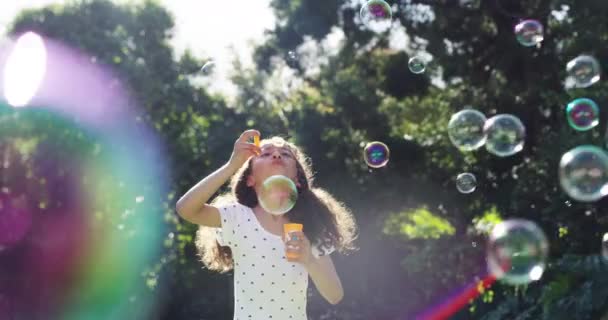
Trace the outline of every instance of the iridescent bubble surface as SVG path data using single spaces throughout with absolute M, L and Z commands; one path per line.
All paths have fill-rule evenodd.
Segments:
M 418 56 L 413 56 L 415 57 L 410 58 L 408 62 L 408 67 L 411 72 L 415 74 L 420 74 L 424 72 L 426 68 L 426 66 L 425 62 L 422 58 Z
M 375 141 L 377 142 L 371 142 L 366 145 L 364 149 L 364 159 L 367 165 L 372 168 L 379 168 L 384 166 L 389 162 L 390 151 L 387 145 L 381 142 Z
M 208 76 L 213 74 L 215 70 L 216 66 L 216 65 L 215 61 L 211 60 L 204 64 L 200 71 L 203 75 Z
M 281 175 L 275 175 L 267 178 L 263 183 L 259 191 L 258 200 L 263 209 L 274 215 L 281 215 L 287 213 L 295 206 L 298 196 L 298 192 L 295 183 L 288 177 Z
M 599 108 L 597 104 L 592 100 L 587 98 L 580 98 L 574 100 L 567 105 L 566 110 L 566 114 L 568 122 L 573 129 L 580 131 L 586 131 L 591 129 L 595 127 L 599 124 Z
M 286 61 L 287 65 L 293 68 L 295 68 L 298 66 L 299 58 L 298 54 L 294 51 L 288 51 L 286 55 Z
M 522 219 L 512 219 L 501 222 L 493 228 L 489 238 L 487 250 L 487 260 L 489 271 L 498 279 L 508 284 L 515 285 L 523 285 L 540 279 L 545 269 L 545 262 L 547 258 L 549 246 L 547 239 L 544 233 L 534 222 Z
M 595 57 L 588 55 L 580 55 L 567 63 L 566 69 L 567 71 L 566 85 L 578 88 L 585 88 L 594 84 L 600 80 L 601 74 L 601 68 L 599 62 Z
M 456 184 L 457 190 L 461 193 L 466 194 L 474 192 L 477 186 L 477 181 L 475 175 L 471 173 L 462 173 L 457 176 L 456 180 Z
M 487 120 L 484 126 L 484 132 L 486 136 L 486 143 L 485 143 L 487 151 L 499 157 L 505 157 L 513 155 L 519 152 L 523 149 L 525 137 L 525 128 L 522 122 L 515 116 L 508 114 L 499 114 Z
M 542 24 L 536 20 L 531 19 L 527 20 L 523 20 L 514 27 L 514 32 L 516 36 L 517 41 L 522 45 L 528 47 L 532 46 L 536 46 L 542 42 L 544 38 L 544 29 Z
M 463 151 L 470 151 L 475 150 L 483 146 L 486 141 L 486 136 L 484 132 L 484 126 L 487 120 L 484 114 L 474 109 L 466 109 L 453 114 L 448 125 L 448 134 L 451 141 L 454 146 Z
M 375 32 L 382 32 L 386 31 L 391 27 L 392 21 L 392 10 L 389 4 L 382 0 L 370 0 L 362 6 L 360 13 L 360 17 L 363 24 L 369 29 Z
M 572 149 L 564 154 L 561 159 L 559 165 L 559 179 L 563 190 L 572 198 L 579 201 L 588 202 L 597 201 L 608 194 L 608 154 L 603 150 L 595 146 L 589 145 L 584 145 Z

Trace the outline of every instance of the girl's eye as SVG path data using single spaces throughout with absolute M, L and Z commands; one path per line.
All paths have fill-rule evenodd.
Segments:
M 270 153 L 266 152 L 267 153 L 263 153 L 259 156 L 263 157 L 266 157 L 270 155 Z
M 291 154 L 288 152 L 284 152 L 283 151 L 282 156 L 288 157 L 291 157 Z

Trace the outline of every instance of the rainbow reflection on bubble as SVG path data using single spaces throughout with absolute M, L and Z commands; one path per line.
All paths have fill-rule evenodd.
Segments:
M 28 33 L 0 48 L 0 70 L 4 76 L 0 85 L 0 115 L 0 176 L 2 180 L 0 194 L 0 319 L 146 319 L 151 317 L 156 293 L 149 288 L 150 273 L 142 274 L 157 258 L 162 248 L 163 216 L 162 199 L 168 195 L 164 156 L 160 153 L 159 140 L 148 127 L 135 121 L 136 105 L 125 92 L 114 74 L 95 65 L 84 55 L 51 40 Z M 43 50 L 45 58 L 28 67 L 17 54 L 39 58 Z M 29 40 L 29 46 L 18 45 Z
M 587 98 L 580 98 L 574 100 L 567 105 L 566 110 L 566 114 L 568 122 L 572 128 L 578 131 L 585 131 L 589 130 L 593 128 L 599 124 L 599 108 L 596 103 L 592 100 Z
M 539 45 L 543 41 L 544 37 L 543 32 L 543 25 L 539 21 L 531 19 L 520 21 L 514 28 L 514 32 L 516 36 L 517 41 L 522 45 L 527 47 Z
M 375 141 L 376 142 L 371 142 L 366 145 L 364 149 L 364 159 L 367 165 L 372 168 L 380 168 L 386 165 L 389 161 L 390 151 L 387 145 L 381 142 Z
M 378 32 L 379 33 L 387 31 L 391 27 L 392 21 L 392 10 L 389 4 L 382 0 L 370 0 L 363 5 L 360 11 L 360 18 L 363 24 L 369 29 L 374 32 Z

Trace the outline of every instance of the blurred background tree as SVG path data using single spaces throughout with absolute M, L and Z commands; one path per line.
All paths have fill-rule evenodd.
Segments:
M 592 54 L 602 61 L 608 60 L 608 51 L 600 44 L 608 37 L 607 2 L 599 0 L 487 0 L 391 1 L 394 20 L 391 30 L 375 34 L 361 27 L 359 12 L 362 2 L 329 0 L 274 0 L 271 4 L 278 22 L 254 52 L 255 68 L 248 69 L 236 61 L 233 79 L 238 91 L 232 105 L 225 97 L 211 94 L 192 80 L 204 60 L 188 52 L 176 58 L 169 44 L 174 20 L 164 8 L 152 1 L 120 6 L 104 0 L 92 0 L 24 12 L 14 20 L 11 34 L 32 30 L 87 52 L 100 64 L 109 65 L 118 72 L 143 107 L 142 119 L 161 135 L 170 161 L 172 191 L 159 201 L 172 236 L 166 240 L 164 257 L 152 268 L 160 274 L 160 285 L 152 289 L 164 294 L 161 319 L 230 319 L 232 314 L 232 278 L 205 271 L 195 254 L 193 239 L 196 227 L 177 218 L 174 209 L 176 199 L 195 183 L 228 160 L 235 138 L 244 128 L 258 128 L 264 136 L 281 135 L 301 145 L 313 161 L 318 183 L 351 207 L 360 225 L 359 251 L 351 256 L 334 256 L 346 293 L 343 303 L 331 307 L 310 288 L 309 319 L 410 319 L 455 291 L 485 277 L 485 233 L 479 226 L 515 216 L 536 221 L 546 233 L 551 245 L 549 268 L 542 280 L 518 289 L 497 283 L 452 318 L 457 319 L 572 319 L 599 319 L 608 307 L 607 265 L 597 254 L 608 222 L 603 215 L 607 199 L 589 205 L 570 200 L 557 185 L 557 166 L 562 153 L 579 144 L 604 145 L 605 123 L 585 134 L 569 128 L 562 110 L 567 102 L 582 95 L 594 98 L 599 105 L 607 104 L 607 85 L 603 81 L 589 89 L 564 90 L 565 63 L 581 53 Z M 487 114 L 512 113 L 524 122 L 527 134 L 524 150 L 515 156 L 499 159 L 482 150 L 464 154 L 451 145 L 446 130 L 451 115 L 469 105 Z M 516 41 L 512 29 L 520 17 L 532 17 L 545 24 L 545 38 L 540 47 L 525 48 Z M 391 149 L 391 160 L 386 168 L 370 170 L 362 160 L 362 146 L 373 140 L 384 141 Z M 458 193 L 453 182 L 457 173 L 472 171 L 480 182 L 477 191 L 468 195 Z M 416 54 L 431 58 L 425 74 L 415 75 L 407 69 L 408 59 Z M 279 76 L 286 72 L 291 75 L 286 82 Z

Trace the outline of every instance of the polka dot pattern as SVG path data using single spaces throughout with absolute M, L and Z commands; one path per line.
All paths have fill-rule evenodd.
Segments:
M 284 254 L 285 250 L 285 245 L 280 237 L 269 232 L 261 226 L 251 209 L 238 203 L 220 207 L 222 226 L 216 230 L 219 244 L 229 246 L 232 250 L 235 264 L 234 277 L 235 314 L 233 319 L 288 319 L 307 320 L 306 311 L 308 281 L 308 274 L 301 264 L 287 261 Z

